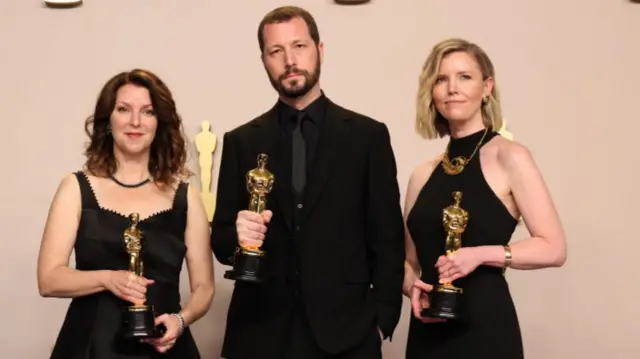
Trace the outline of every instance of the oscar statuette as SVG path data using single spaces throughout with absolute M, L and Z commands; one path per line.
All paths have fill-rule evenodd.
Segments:
M 259 246 L 246 246 L 242 245 L 237 248 L 233 258 L 233 269 L 226 271 L 224 277 L 228 279 L 247 282 L 260 283 L 264 281 L 264 265 L 265 251 L 261 250 Z M 248 210 L 259 214 L 266 210 L 267 195 L 272 191 L 275 179 L 274 174 L 268 171 L 266 167 L 268 159 L 268 155 L 264 154 L 259 154 L 257 160 L 258 167 L 249 171 L 245 175 L 247 190 L 250 196 Z
M 153 306 L 142 304 L 135 304 L 127 307 L 124 314 L 124 323 L 123 334 L 126 339 L 140 338 L 157 338 L 162 336 L 162 332 L 155 326 L 155 315 Z M 128 271 L 137 276 L 144 276 L 143 251 L 143 232 L 138 228 L 139 220 L 139 213 L 133 213 L 128 216 L 130 222 L 123 235 L 125 249 L 129 257 Z
M 463 293 L 463 289 L 455 286 L 451 283 L 444 283 L 435 286 L 434 290 L 429 293 L 430 307 L 422 311 L 423 316 L 453 320 L 461 319 L 461 301 Z M 462 192 L 456 190 L 453 194 L 454 204 L 443 209 L 443 223 L 446 233 L 446 240 L 445 244 L 446 254 L 448 256 L 460 249 L 462 243 L 461 240 L 462 235 L 466 228 L 469 218 L 469 213 L 459 206 L 462 199 Z

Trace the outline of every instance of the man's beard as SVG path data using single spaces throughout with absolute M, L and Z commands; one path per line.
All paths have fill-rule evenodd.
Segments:
M 313 72 L 311 72 L 293 67 L 287 69 L 287 71 L 276 79 L 269 75 L 269 79 L 274 89 L 282 96 L 291 99 L 299 98 L 307 94 L 318 82 L 321 70 L 320 62 L 318 61 Z M 284 81 L 287 81 L 286 77 L 292 74 L 298 74 L 305 78 L 302 80 L 291 80 L 292 87 L 288 88 L 284 85 Z M 301 81 L 305 81 L 301 87 L 300 85 Z

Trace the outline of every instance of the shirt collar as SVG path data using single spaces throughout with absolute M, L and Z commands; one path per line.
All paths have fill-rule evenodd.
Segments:
M 304 111 L 309 119 L 317 125 L 320 126 L 324 118 L 328 101 L 323 91 L 320 96 L 305 108 L 301 110 Z M 279 122 L 282 126 L 286 125 L 287 121 L 294 119 L 299 111 L 280 100 L 278 100 L 278 112 Z

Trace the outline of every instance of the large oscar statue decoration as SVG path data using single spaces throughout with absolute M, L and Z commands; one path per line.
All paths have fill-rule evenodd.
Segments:
M 510 132 L 508 130 L 506 119 L 503 119 L 503 123 L 502 127 L 498 130 L 498 132 L 501 136 L 510 140 L 513 140 L 513 134 Z
M 195 142 L 197 150 L 199 154 L 199 160 L 201 187 L 201 197 L 207 216 L 209 223 L 211 223 L 215 210 L 215 197 L 211 190 L 213 159 L 213 153 L 215 152 L 217 144 L 217 139 L 215 134 L 210 131 L 210 122 L 204 121 L 201 124 L 202 131 L 195 136 Z
M 423 310 L 422 315 L 430 317 L 442 318 L 452 320 L 461 319 L 460 306 L 463 293 L 462 289 L 455 286 L 451 283 L 444 283 L 436 286 L 433 291 L 429 293 L 430 307 Z M 465 230 L 469 219 L 469 213 L 460 206 L 462 198 L 462 192 L 458 191 L 453 193 L 454 203 L 443 210 L 443 223 L 446 233 L 446 240 L 445 245 L 446 255 L 449 256 L 461 248 L 462 242 L 462 235 Z
M 135 304 L 127 307 L 124 316 L 124 337 L 129 339 L 138 338 L 154 338 L 161 337 L 162 333 L 155 325 L 155 316 L 153 306 L 142 304 Z M 133 213 L 129 215 L 129 225 L 124 232 L 124 246 L 129 258 L 128 271 L 137 276 L 144 276 L 143 249 L 143 232 L 138 228 L 139 220 L 139 213 Z
M 259 283 L 264 281 L 264 273 L 263 273 L 265 253 L 259 246 L 250 246 L 240 245 L 234 254 L 233 269 L 225 272 L 224 278 L 240 281 Z M 248 210 L 257 213 L 261 213 L 266 210 L 267 196 L 273 189 L 275 178 L 274 174 L 270 172 L 266 169 L 268 158 L 267 154 L 259 154 L 257 160 L 258 167 L 249 171 L 245 175 L 247 189 L 250 195 Z

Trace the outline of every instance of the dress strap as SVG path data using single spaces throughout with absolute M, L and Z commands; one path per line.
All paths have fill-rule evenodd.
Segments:
M 188 183 L 181 181 L 179 184 L 175 194 L 173 209 L 177 211 L 181 211 L 186 212 L 188 209 L 188 201 L 187 197 L 188 193 Z
M 99 206 L 96 199 L 92 188 L 85 173 L 81 171 L 74 172 L 80 187 L 81 197 L 82 209 L 95 209 L 99 208 Z

